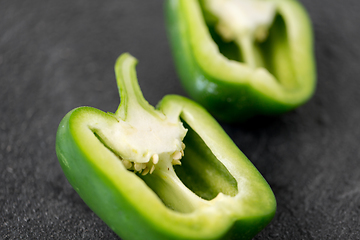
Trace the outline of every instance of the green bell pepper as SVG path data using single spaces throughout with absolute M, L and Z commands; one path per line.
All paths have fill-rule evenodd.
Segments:
M 69 112 L 60 123 L 56 138 L 56 152 L 62 168 L 69 182 L 88 206 L 116 233 L 123 239 L 251 239 L 269 223 L 275 214 L 276 202 L 270 187 L 253 165 L 236 146 L 212 116 L 198 104 L 181 96 L 171 95 L 165 96 L 159 104 L 158 109 L 153 108 L 144 98 L 138 85 L 135 67 L 138 61 L 129 54 L 122 54 L 117 61 L 115 67 L 121 102 L 116 113 L 106 113 L 91 107 L 79 107 Z
M 311 22 L 304 8 L 295 0 L 166 0 L 165 12 L 168 33 L 176 68 L 182 83 L 189 95 L 207 109 L 218 119 L 229 122 L 242 121 L 256 115 L 272 115 L 284 113 L 297 107 L 306 102 L 313 94 L 315 88 L 316 76 Z

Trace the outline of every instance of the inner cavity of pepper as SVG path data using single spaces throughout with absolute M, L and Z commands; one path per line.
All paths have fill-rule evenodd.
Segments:
M 221 193 L 230 196 L 235 196 L 238 192 L 237 182 L 227 169 L 215 156 L 210 149 L 196 132 L 188 125 L 184 122 L 184 127 L 189 130 L 183 140 L 186 146 L 183 157 L 181 160 L 181 165 L 175 165 L 165 170 L 166 176 L 162 178 L 162 171 L 158 171 L 151 175 L 143 176 L 139 175 L 152 190 L 156 193 L 166 206 L 175 211 L 187 213 L 194 211 L 200 206 L 207 205 L 209 201 L 215 198 Z M 179 185 L 173 184 L 174 178 L 179 181 Z
M 166 206 L 175 211 L 182 212 L 191 212 L 195 210 L 198 203 L 210 201 L 221 193 L 225 195 L 234 196 L 238 193 L 237 182 L 223 164 L 217 159 L 209 148 L 200 137 L 191 127 L 184 123 L 184 126 L 188 131 L 184 139 L 183 151 L 179 154 L 175 153 L 169 156 L 176 159 L 180 157 L 182 159 L 173 160 L 171 165 L 162 165 L 156 166 L 161 160 L 153 156 L 149 162 L 150 170 L 145 174 L 139 169 L 140 171 L 133 169 L 136 165 L 133 163 L 131 167 L 125 167 L 130 171 L 135 173 L 156 193 Z M 128 164 L 120 156 L 109 147 L 104 139 L 98 133 L 95 129 L 92 129 L 93 133 L 104 146 L 114 153 L 124 164 Z M 181 184 L 174 184 L 170 181 L 171 175 L 177 181 Z M 165 171 L 168 177 L 161 177 Z M 155 169 L 151 170 L 153 165 Z M 160 158 L 165 156 L 157 156 Z
M 201 138 L 191 127 L 184 123 L 185 128 L 187 128 L 188 132 L 184 140 L 185 145 L 187 146 L 184 157 L 183 157 L 181 166 L 173 166 L 177 175 L 187 187 L 200 197 L 207 200 L 212 200 L 220 193 L 231 196 L 235 196 L 238 192 L 237 181 L 230 173 L 226 167 L 220 162 Z
M 233 37 L 224 36 L 224 31 L 219 30 L 219 18 L 209 9 L 204 0 L 199 0 L 203 16 L 210 34 L 213 40 L 217 44 L 220 53 L 230 60 L 241 62 L 253 68 L 263 68 L 270 72 L 284 87 L 290 89 L 296 87 L 296 81 L 291 52 L 292 50 L 289 42 L 285 20 L 281 14 L 276 10 L 272 23 L 263 32 L 260 37 L 250 37 L 250 42 L 240 40 L 245 37 L 239 36 L 237 39 Z M 251 60 L 247 59 L 245 56 L 250 54 L 254 56 L 250 56 Z M 249 0 L 238 0 L 239 2 L 244 1 L 251 1 Z M 235 2 L 237 0 L 229 0 Z

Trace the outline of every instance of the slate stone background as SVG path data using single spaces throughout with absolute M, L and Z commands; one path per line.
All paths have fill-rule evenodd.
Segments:
M 116 111 L 119 101 L 113 69 L 116 58 L 123 52 L 129 52 L 140 60 L 137 69 L 140 84 L 146 99 L 154 105 L 165 95 L 171 93 L 186 95 L 179 82 L 175 72 L 165 32 L 163 14 L 163 1 L 125 0 L 76 0 L 46 1 L 0 0 L 0 239 L 119 239 L 83 202 L 64 177 L 55 153 L 55 136 L 58 124 L 64 115 L 73 108 L 85 105 L 96 107 L 104 111 Z M 314 25 L 318 80 L 316 95 L 307 104 L 292 112 L 275 118 L 257 118 L 246 124 L 222 125 L 234 141 L 260 171 L 270 184 L 277 198 L 278 208 L 275 218 L 255 239 L 360 239 L 360 108 L 359 80 L 360 72 L 360 14 L 360 3 L 356 0 L 301 0 L 309 12 Z

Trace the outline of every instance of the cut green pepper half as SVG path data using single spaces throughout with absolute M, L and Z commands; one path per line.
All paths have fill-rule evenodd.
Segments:
M 91 107 L 80 107 L 71 111 L 63 118 L 58 129 L 56 140 L 56 152 L 62 168 L 69 182 L 89 207 L 115 232 L 123 239 L 250 239 L 265 227 L 273 218 L 276 207 L 276 202 L 270 187 L 253 165 L 236 146 L 216 121 L 206 110 L 196 103 L 183 97 L 172 95 L 165 96 L 159 104 L 158 109 L 154 109 L 144 98 L 138 85 L 135 67 L 138 61 L 129 54 L 123 54 L 118 58 L 115 68 L 121 101 L 118 110 L 114 113 L 106 113 Z
M 284 113 L 297 107 L 306 102 L 313 94 L 315 88 L 316 76 L 311 22 L 304 8 L 295 0 L 166 0 L 166 15 L 167 29 L 177 71 L 185 89 L 191 97 L 207 109 L 218 119 L 229 122 L 242 121 L 256 115 L 272 115 Z

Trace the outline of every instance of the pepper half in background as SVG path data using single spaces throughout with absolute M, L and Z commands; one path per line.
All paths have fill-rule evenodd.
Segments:
M 166 0 L 166 16 L 167 28 L 176 67 L 179 76 L 185 89 L 191 97 L 207 109 L 218 119 L 229 122 L 243 121 L 255 115 L 274 115 L 283 113 L 293 109 L 306 102 L 313 94 L 316 83 L 316 74 L 313 47 L 313 40 L 311 23 L 305 9 L 295 0 L 199 0 Z
M 158 109 L 154 109 L 144 98 L 138 85 L 135 67 L 138 61 L 129 54 L 123 54 L 117 61 L 115 68 L 121 101 L 118 110 L 114 113 L 106 113 L 91 107 L 80 107 L 71 111 L 64 117 L 59 126 L 56 139 L 56 152 L 62 168 L 69 182 L 88 206 L 115 232 L 123 239 L 237 239 L 251 239 L 269 223 L 275 214 L 276 202 L 270 187 L 253 165 L 236 146 L 212 116 L 198 104 L 186 98 L 174 95 L 165 96 L 159 104 Z

